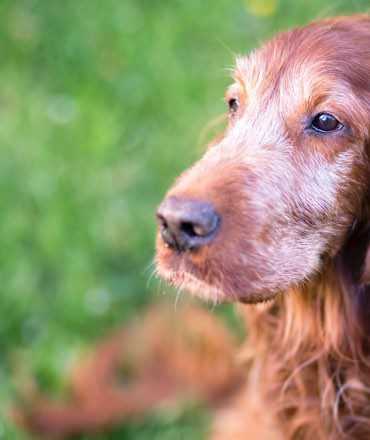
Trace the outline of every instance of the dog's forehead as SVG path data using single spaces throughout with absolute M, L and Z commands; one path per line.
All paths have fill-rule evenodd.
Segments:
M 314 94 L 328 95 L 332 89 L 337 88 L 339 84 L 339 77 L 333 73 L 338 67 L 336 58 L 327 55 L 325 45 L 320 45 L 320 40 L 314 50 L 300 48 L 304 41 L 291 42 L 292 37 L 287 33 L 257 49 L 247 56 L 237 58 L 234 74 L 234 79 L 240 86 L 250 102 L 253 98 L 264 99 L 282 98 L 289 95 L 289 101 L 292 105 L 292 98 L 305 99 L 311 99 Z

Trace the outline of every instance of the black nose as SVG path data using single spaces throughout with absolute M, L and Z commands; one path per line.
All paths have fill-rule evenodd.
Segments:
M 220 225 L 220 218 L 210 203 L 193 200 L 179 198 L 171 196 L 163 201 L 157 212 L 157 216 L 159 223 L 160 231 L 162 238 L 167 245 L 180 252 L 198 248 L 212 241 Z

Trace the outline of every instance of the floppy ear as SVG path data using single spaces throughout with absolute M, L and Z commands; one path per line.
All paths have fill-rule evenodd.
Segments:
M 370 285 L 370 246 L 368 246 L 366 252 L 366 256 L 365 254 L 363 265 L 362 265 L 361 284 L 366 285 Z
M 362 333 L 370 334 L 370 225 L 368 222 L 360 224 L 356 222 L 353 227 L 345 244 L 335 259 L 336 269 L 336 274 L 338 281 L 341 285 L 342 294 L 347 308 L 347 315 L 352 326 Z
M 361 223 L 356 221 L 354 224 L 346 242 L 342 249 L 338 255 L 338 261 L 341 271 L 348 282 L 358 287 L 370 286 L 370 223 L 366 221 L 366 223 Z
M 355 235 L 356 242 L 355 240 L 354 246 L 357 246 L 357 252 L 359 260 L 358 262 L 359 266 L 359 277 L 358 281 L 361 286 L 365 286 L 370 288 L 370 209 L 369 194 L 367 194 L 365 198 L 363 213 L 366 219 L 362 223 L 358 225 L 358 231 Z

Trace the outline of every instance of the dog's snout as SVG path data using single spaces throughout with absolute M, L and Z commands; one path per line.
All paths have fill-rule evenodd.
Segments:
M 212 241 L 219 227 L 220 222 L 220 218 L 210 203 L 196 200 L 185 199 L 172 196 L 164 200 L 157 211 L 157 215 L 161 236 L 165 243 L 172 248 L 180 252 L 196 249 Z

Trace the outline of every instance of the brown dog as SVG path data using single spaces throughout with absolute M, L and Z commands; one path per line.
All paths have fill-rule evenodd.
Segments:
M 225 94 L 229 112 L 229 124 L 221 140 L 209 148 L 201 160 L 181 176 L 170 190 L 158 211 L 157 267 L 160 275 L 176 286 L 192 291 L 216 302 L 227 300 L 251 303 L 268 302 L 262 306 L 242 305 L 248 328 L 247 352 L 250 357 L 248 384 L 240 392 L 233 407 L 217 416 L 213 438 L 234 440 L 315 439 L 370 439 L 370 288 L 370 259 L 367 255 L 370 238 L 369 190 L 370 180 L 369 153 L 370 104 L 370 17 L 362 15 L 321 21 L 281 34 L 247 57 L 237 59 L 233 84 Z

